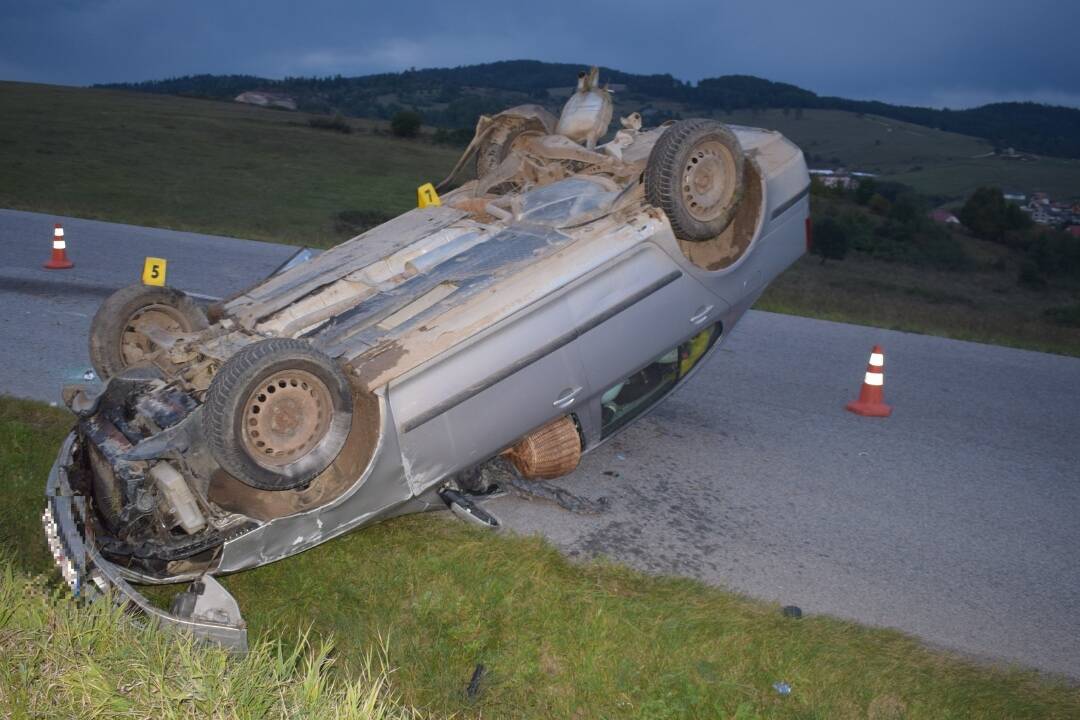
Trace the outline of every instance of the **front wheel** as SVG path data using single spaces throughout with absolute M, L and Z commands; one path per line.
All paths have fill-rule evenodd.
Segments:
M 333 462 L 344 446 L 352 423 L 352 393 L 344 373 L 333 360 L 303 340 L 287 338 L 274 338 L 259 341 L 245 347 L 225 362 L 212 381 L 207 393 L 203 419 L 206 438 L 214 458 L 223 469 L 244 483 L 261 490 L 286 490 L 304 486 Z
M 644 176 L 646 197 L 649 203 L 664 211 L 677 238 L 685 241 L 702 242 L 719 236 L 732 222 L 743 194 L 744 154 L 734 133 L 722 123 L 707 119 L 694 119 L 674 122 L 657 141 L 649 157 Z

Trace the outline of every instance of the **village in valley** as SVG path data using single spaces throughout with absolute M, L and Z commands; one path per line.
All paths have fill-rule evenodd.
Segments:
M 1075 237 L 1080 238 L 1080 200 L 1076 199 L 1066 200 L 1052 199 L 1047 192 L 1035 191 L 1028 194 L 1021 192 L 1004 192 L 1003 196 L 1006 201 L 1016 204 L 1035 224 L 1064 230 Z M 837 169 L 809 169 L 810 175 L 825 187 L 853 190 L 863 181 L 877 177 L 874 173 L 852 171 L 842 168 Z M 928 216 L 938 223 L 961 225 L 961 221 L 954 210 L 955 202 L 931 211 Z

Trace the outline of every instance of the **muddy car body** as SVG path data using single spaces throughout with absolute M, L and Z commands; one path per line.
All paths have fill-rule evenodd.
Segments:
M 771 280 L 806 251 L 809 179 L 801 151 L 777 133 L 692 119 L 644 131 L 636 114 L 627 117 L 613 140 L 598 146 L 587 122 L 527 106 L 484 119 L 440 203 L 415 209 L 213 306 L 207 314 L 176 290 L 136 287 L 122 290 L 103 304 L 91 332 L 91 352 L 105 389 L 66 388 L 65 399 L 80 418 L 50 474 L 45 522 L 53 552 L 72 587 L 87 595 L 108 587 L 163 621 L 236 646 L 245 642 L 239 610 L 212 576 L 270 563 L 387 517 L 451 505 L 464 516 L 492 522 L 468 497 L 470 472 L 500 456 L 525 478 L 551 478 L 572 471 L 581 456 L 650 408 L 701 366 Z M 150 607 L 129 583 L 162 583 L 194 580 L 169 613 Z M 604 92 L 585 80 L 584 120 L 607 126 Z

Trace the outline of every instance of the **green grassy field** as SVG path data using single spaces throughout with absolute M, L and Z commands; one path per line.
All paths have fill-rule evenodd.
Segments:
M 805 256 L 771 283 L 754 307 L 763 310 L 1014 347 L 1080 357 L 1080 327 L 1069 327 L 1054 323 L 1045 313 L 1051 308 L 1068 307 L 1080 297 L 1080 288 L 1064 283 L 1036 291 L 1017 284 L 1020 257 L 995 244 L 963 236 L 962 241 L 975 266 L 971 270 L 955 272 L 881 261 L 854 252 L 841 262 L 821 263 L 819 257 Z
M 995 186 L 1028 194 L 1037 191 L 1047 192 L 1053 199 L 1068 200 L 1080 198 L 1080 161 L 1060 158 L 1013 159 L 1001 157 L 959 159 L 927 166 L 920 170 L 899 171 L 886 175 L 886 179 L 898 181 L 912 186 L 924 193 L 958 198 L 965 197 L 979 186 Z
M 466 526 L 443 513 L 400 518 L 335 540 L 296 557 L 223 579 L 240 602 L 254 637 L 291 640 L 310 626 L 316 641 L 333 634 L 340 667 L 365 668 L 365 658 L 385 644 L 391 694 L 428 715 L 470 718 L 801 718 L 933 718 L 1073 718 L 1080 712 L 1080 688 L 1025 672 L 985 667 L 930 649 L 897 632 L 873 629 L 826 617 L 784 618 L 777 607 L 686 580 L 648 576 L 606 562 L 572 563 L 541 539 L 493 535 Z M 49 572 L 50 563 L 38 525 L 43 483 L 58 445 L 73 420 L 66 412 L 0 396 L 0 540 L 22 575 Z M 21 661 L 52 667 L 66 645 L 41 643 L 36 655 Z M 129 669 L 126 674 L 102 675 L 97 698 L 142 676 Z M 464 691 L 477 664 L 487 667 L 478 697 L 469 701 Z M 177 698 L 195 687 L 174 671 L 168 685 Z M 784 697 L 771 687 L 779 680 L 793 689 Z
M 350 135 L 307 127 L 307 115 L 233 104 L 156 95 L 0 82 L 0 153 L 0 207 L 11 208 L 313 246 L 327 247 L 350 235 L 334 226 L 340 212 L 375 211 L 391 216 L 415 206 L 417 185 L 442 179 L 459 153 L 424 142 L 397 140 L 374 122 L 350 121 L 357 130 Z

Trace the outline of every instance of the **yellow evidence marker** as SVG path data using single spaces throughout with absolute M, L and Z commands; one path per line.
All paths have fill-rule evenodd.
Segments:
M 417 196 L 418 208 L 422 208 L 430 206 L 441 206 L 441 200 L 432 183 L 426 183 L 417 188 Z
M 159 286 L 164 286 L 166 279 L 166 270 L 167 262 L 164 258 L 146 257 L 142 274 L 142 281 L 144 285 Z

